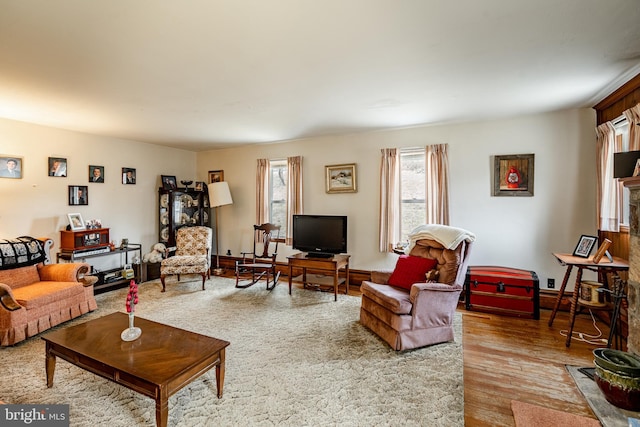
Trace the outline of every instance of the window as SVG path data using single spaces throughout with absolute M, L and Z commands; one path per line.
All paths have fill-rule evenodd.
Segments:
M 269 160 L 269 222 L 275 224 L 281 225 L 280 237 L 283 241 L 286 235 L 287 201 L 287 179 L 288 169 L 286 160 Z
M 624 116 L 614 122 L 616 152 L 625 152 L 629 151 L 629 140 L 628 136 L 629 130 L 628 122 Z M 629 189 L 620 184 L 619 183 L 618 199 L 620 216 L 619 223 L 622 226 L 628 226 L 629 222 Z
M 402 242 L 407 242 L 409 234 L 415 227 L 426 223 L 426 166 L 425 149 L 405 149 L 400 151 L 400 238 Z

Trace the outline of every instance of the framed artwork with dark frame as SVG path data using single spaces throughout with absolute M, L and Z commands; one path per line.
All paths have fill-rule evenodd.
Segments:
M 73 231 L 80 231 L 85 230 L 85 224 L 82 217 L 80 213 L 70 213 L 66 215 L 68 216 L 70 229 Z
M 134 168 L 127 168 L 123 167 L 122 170 L 122 184 L 131 184 L 135 185 L 136 183 L 136 169 Z
M 195 191 L 200 191 L 198 192 L 206 191 L 207 189 L 207 185 L 205 182 L 201 181 L 196 181 L 195 184 Z
M 579 240 L 574 250 L 573 255 L 579 257 L 588 258 L 593 248 L 597 242 L 598 238 L 595 236 L 586 235 L 582 235 Z
M 356 180 L 356 166 L 355 162 L 350 164 L 330 165 L 325 166 L 326 178 L 326 193 L 344 193 L 355 192 L 357 191 Z
M 534 154 L 520 154 L 516 155 L 494 155 L 493 196 L 521 196 L 530 197 L 534 195 Z
M 59 157 L 48 157 L 48 175 L 54 177 L 67 177 L 67 159 Z
M 209 183 L 220 182 L 224 181 L 224 171 L 222 170 L 214 170 L 208 172 L 209 179 Z
M 22 179 L 23 161 L 22 157 L 10 156 L 4 157 L 0 157 L 0 178 Z
M 68 188 L 69 205 L 88 205 L 88 186 L 79 186 L 69 185 Z
M 89 166 L 88 175 L 88 179 L 90 183 L 104 183 L 104 166 L 90 165 Z
M 161 174 L 162 186 L 163 184 L 163 189 L 168 190 L 173 190 L 177 189 L 177 183 L 176 176 L 162 175 Z

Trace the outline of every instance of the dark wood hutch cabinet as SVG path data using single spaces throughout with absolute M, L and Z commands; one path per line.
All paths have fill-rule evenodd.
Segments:
M 207 190 L 197 191 L 194 189 L 169 189 L 159 188 L 159 241 L 170 247 L 175 245 L 175 233 L 179 228 L 187 226 L 210 226 L 210 204 Z

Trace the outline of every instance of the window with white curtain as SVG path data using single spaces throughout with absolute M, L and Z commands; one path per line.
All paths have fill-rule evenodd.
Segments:
M 625 152 L 629 151 L 629 127 L 627 119 L 624 116 L 613 122 L 615 132 L 616 148 L 616 152 Z M 619 224 L 622 226 L 628 226 L 629 222 L 629 188 L 619 185 L 618 197 L 620 213 Z
M 275 224 L 280 225 L 281 229 L 279 235 L 282 240 L 286 235 L 287 187 L 287 175 L 288 171 L 286 158 L 282 160 L 270 160 L 269 163 L 269 207 L 269 215 L 268 222 Z
M 414 148 L 410 149 L 401 149 L 399 158 L 400 200 L 400 237 L 402 242 L 407 242 L 409 234 L 415 227 L 426 223 L 426 150 L 423 148 Z

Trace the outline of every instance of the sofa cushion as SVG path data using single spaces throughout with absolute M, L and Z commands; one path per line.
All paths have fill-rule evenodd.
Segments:
M 408 255 L 401 255 L 398 259 L 394 270 L 388 281 L 389 285 L 410 289 L 414 283 L 424 283 L 426 280 L 425 274 L 437 265 L 437 261 L 433 259 L 419 257 Z
M 72 298 L 83 293 L 84 289 L 82 283 L 74 282 L 47 282 L 45 281 L 26 286 L 13 290 L 13 293 L 18 303 L 28 310 Z
M 31 265 L 8 270 L 0 270 L 0 283 L 4 283 L 14 289 L 35 283 L 40 281 L 38 269 L 36 265 Z

